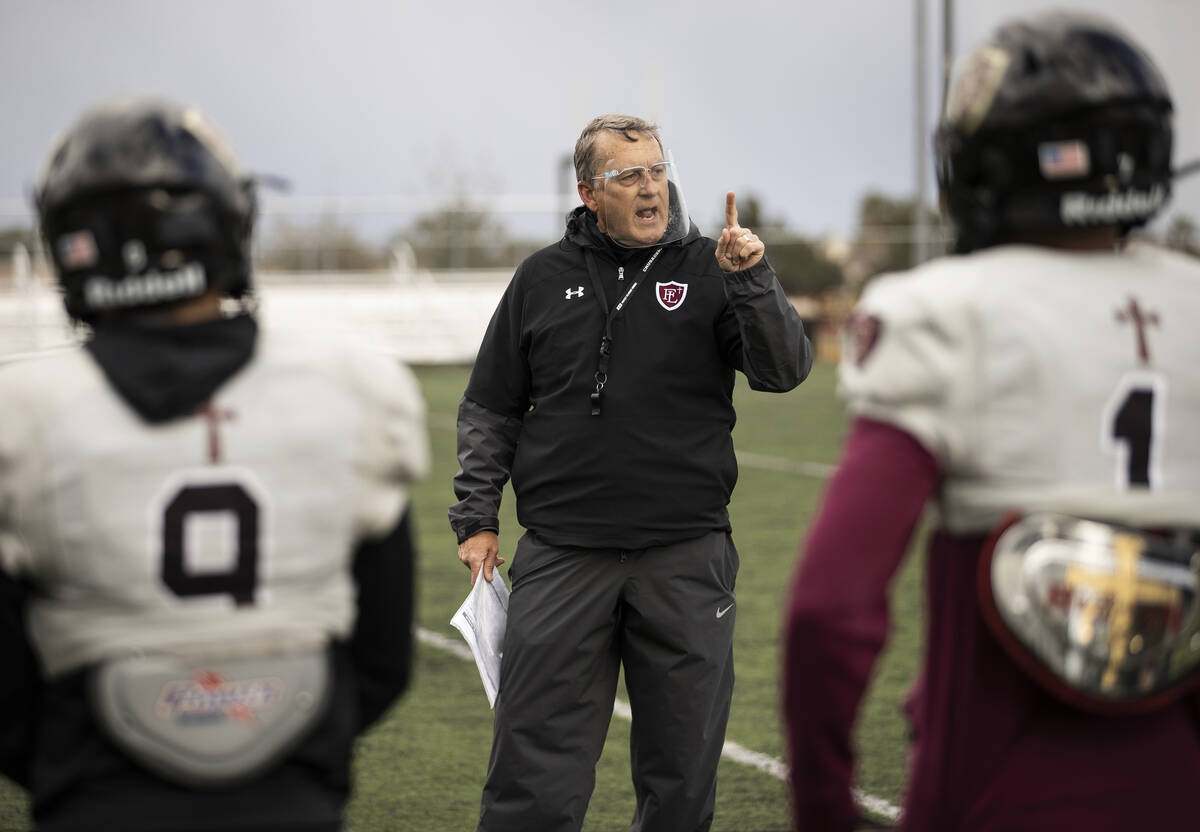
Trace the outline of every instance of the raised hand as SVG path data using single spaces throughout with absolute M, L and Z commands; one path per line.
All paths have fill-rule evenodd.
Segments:
M 730 191 L 726 196 L 726 224 L 718 241 L 716 256 L 720 268 L 726 272 L 738 271 L 750 268 L 759 262 L 765 254 L 765 244 L 750 230 L 739 225 L 734 192 Z

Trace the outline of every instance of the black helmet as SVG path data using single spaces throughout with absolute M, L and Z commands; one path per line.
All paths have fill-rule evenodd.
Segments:
M 942 204 L 955 226 L 957 251 L 963 253 L 998 243 L 1021 232 L 1117 224 L 1123 233 L 1148 221 L 1167 203 L 1171 189 L 1172 103 L 1163 77 L 1149 56 L 1115 25 L 1091 14 L 1054 13 L 1006 24 L 970 56 L 953 84 L 934 142 Z
M 198 111 L 155 99 L 131 99 L 105 103 L 87 111 L 55 146 L 34 197 L 41 229 L 55 265 L 69 316 L 89 322 L 102 312 L 170 305 L 216 290 L 235 299 L 249 292 L 251 284 L 250 239 L 256 207 L 253 179 L 243 173 L 229 146 Z

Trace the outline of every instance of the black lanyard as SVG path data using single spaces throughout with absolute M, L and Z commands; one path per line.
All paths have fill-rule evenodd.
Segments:
M 608 368 L 612 344 L 612 323 L 625 306 L 644 277 L 664 249 L 660 246 L 650 257 L 641 270 L 641 277 L 633 281 L 621 300 L 610 310 L 592 251 L 585 248 L 585 257 L 594 292 L 605 316 L 605 326 L 600 345 L 598 367 L 594 377 L 595 386 L 590 396 L 592 417 L 600 415 L 600 406 L 601 394 L 608 380 Z

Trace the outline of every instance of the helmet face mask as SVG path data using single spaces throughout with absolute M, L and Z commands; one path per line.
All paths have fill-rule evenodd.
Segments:
M 168 306 L 212 292 L 237 299 L 251 290 L 250 243 L 255 211 L 254 181 L 242 173 L 230 149 L 198 112 L 155 100 L 131 100 L 104 104 L 86 113 L 56 146 L 35 196 L 41 229 L 54 262 L 69 316 L 88 322 L 108 313 Z
M 1058 13 L 1006 25 L 972 55 L 955 81 L 934 144 L 942 206 L 956 228 L 956 251 L 962 253 L 1030 235 L 1115 225 L 1123 233 L 1150 220 L 1169 199 L 1171 186 L 1172 104 L 1164 80 L 1150 58 L 1111 24 L 1094 16 Z

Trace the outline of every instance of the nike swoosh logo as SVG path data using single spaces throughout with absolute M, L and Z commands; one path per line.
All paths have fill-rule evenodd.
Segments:
M 719 619 L 723 617 L 735 604 L 729 604 L 726 608 L 722 609 L 718 608 L 716 612 L 716 618 Z

